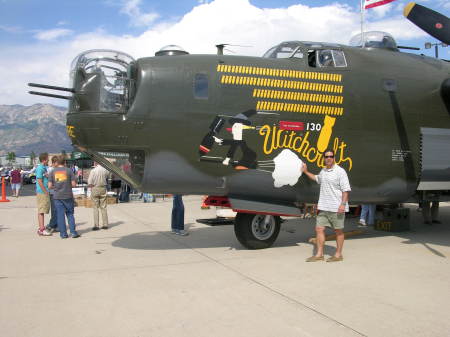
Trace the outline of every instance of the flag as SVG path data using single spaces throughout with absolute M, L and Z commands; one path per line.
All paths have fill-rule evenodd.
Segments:
M 364 8 L 366 9 L 375 7 L 387 4 L 396 0 L 365 0 L 365 6 Z

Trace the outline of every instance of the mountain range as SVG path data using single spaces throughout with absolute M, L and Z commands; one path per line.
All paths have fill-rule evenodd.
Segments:
M 50 104 L 35 104 L 31 106 L 15 105 L 0 105 L 0 155 L 5 155 L 9 152 L 15 152 L 16 156 L 28 155 L 32 152 L 38 154 L 42 152 L 57 153 L 63 151 L 72 152 L 71 142 L 66 133 L 66 118 L 67 108 L 55 106 Z

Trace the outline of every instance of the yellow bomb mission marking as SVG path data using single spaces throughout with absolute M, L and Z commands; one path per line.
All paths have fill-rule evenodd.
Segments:
M 334 115 L 339 116 L 343 115 L 343 108 L 337 107 L 318 105 L 299 104 L 291 103 L 270 102 L 266 101 L 258 101 L 256 106 L 256 110 L 281 111 L 302 113 L 319 114 Z
M 338 85 L 323 83 L 302 81 L 298 81 L 275 79 L 255 77 L 238 76 L 226 75 L 221 75 L 221 84 L 238 85 L 246 85 L 264 87 L 271 87 L 289 89 L 303 90 L 325 92 L 343 94 L 343 85 Z
M 336 74 L 317 72 L 311 72 L 299 71 L 287 69 L 278 69 L 258 67 L 218 64 L 217 69 L 218 72 L 229 73 L 249 74 L 253 75 L 292 78 L 309 79 L 326 81 L 335 82 L 342 82 L 342 74 Z
M 253 97 L 260 98 L 266 98 L 282 100 L 304 101 L 325 103 L 332 104 L 343 104 L 343 96 L 337 95 L 331 95 L 319 94 L 303 92 L 281 91 L 274 90 L 254 89 L 253 93 Z

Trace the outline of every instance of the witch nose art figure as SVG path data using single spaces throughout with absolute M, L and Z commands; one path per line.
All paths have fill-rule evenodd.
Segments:
M 255 129 L 251 125 L 250 117 L 256 114 L 256 110 L 250 109 L 231 118 L 227 121 L 232 125 L 232 139 L 221 139 L 214 136 L 214 141 L 220 145 L 225 146 L 230 146 L 222 165 L 229 165 L 231 160 L 233 160 L 237 149 L 240 148 L 242 152 L 242 157 L 234 167 L 238 170 L 253 169 L 257 167 L 256 158 L 256 153 L 247 146 L 246 142 L 243 138 L 243 131 L 247 129 Z

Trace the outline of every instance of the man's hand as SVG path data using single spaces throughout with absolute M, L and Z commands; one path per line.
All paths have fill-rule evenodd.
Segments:
M 343 205 L 341 204 L 338 209 L 338 213 L 345 213 L 345 205 Z
M 316 176 L 310 172 L 308 170 L 306 163 L 303 163 L 301 170 L 308 178 L 314 181 L 318 181 L 316 179 Z

